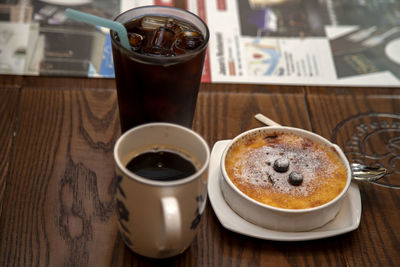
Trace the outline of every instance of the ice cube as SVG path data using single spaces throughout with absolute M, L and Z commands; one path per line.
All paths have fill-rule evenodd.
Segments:
M 179 48 L 187 50 L 193 50 L 199 47 L 204 41 L 203 35 L 199 32 L 195 31 L 183 31 L 178 37 L 176 42 L 176 46 Z
M 164 27 L 160 27 L 155 33 L 153 40 L 151 42 L 147 42 L 143 49 L 142 49 L 144 53 L 155 55 L 171 56 L 174 55 L 173 46 L 175 42 L 175 33 L 171 30 Z
M 146 16 L 142 18 L 142 20 L 141 25 L 144 30 L 156 30 L 161 27 L 163 27 L 166 25 L 168 18 L 166 17 L 150 16 Z
M 181 32 L 189 30 L 192 28 L 189 24 L 183 21 L 176 20 L 172 18 L 169 18 L 166 23 L 166 27 L 174 31 L 176 35 L 179 35 Z
M 153 40 L 153 46 L 158 47 L 165 49 L 170 50 L 175 41 L 175 35 L 174 31 L 164 27 L 160 27 L 157 31 Z
M 131 46 L 134 50 L 139 50 L 142 45 L 144 37 L 139 34 L 135 33 L 128 33 L 128 36 L 129 42 Z

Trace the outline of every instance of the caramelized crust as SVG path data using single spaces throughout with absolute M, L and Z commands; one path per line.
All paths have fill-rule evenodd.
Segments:
M 236 143 L 228 151 L 225 161 L 225 166 L 228 176 L 236 187 L 251 198 L 268 205 L 281 208 L 292 209 L 303 209 L 315 207 L 326 203 L 332 200 L 341 193 L 347 182 L 346 169 L 339 156 L 334 149 L 316 143 L 309 139 L 286 133 L 276 133 L 269 135 L 258 134 Z M 280 158 L 285 158 L 289 160 L 289 169 L 285 172 L 278 172 L 273 169 L 274 161 Z M 298 186 L 291 185 L 288 181 L 289 174 L 294 171 L 301 173 L 304 181 Z

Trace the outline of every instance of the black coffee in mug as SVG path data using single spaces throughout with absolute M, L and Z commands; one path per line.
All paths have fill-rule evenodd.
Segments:
M 154 149 L 145 151 L 140 153 L 131 159 L 126 166 L 127 169 L 139 176 L 149 179 L 159 181 L 171 181 L 185 178 L 193 175 L 196 171 L 196 166 L 189 158 L 173 150 L 160 148 L 162 149 Z

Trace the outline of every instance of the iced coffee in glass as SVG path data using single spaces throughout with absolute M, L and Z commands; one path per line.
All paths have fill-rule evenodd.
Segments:
M 190 128 L 192 124 L 209 36 L 209 32 L 205 23 L 197 16 L 185 10 L 171 7 L 155 6 L 146 6 L 129 10 L 119 15 L 115 20 L 125 25 L 128 32 L 128 37 L 130 44 L 130 49 L 126 49 L 120 44 L 118 36 L 115 32 L 111 31 L 112 47 L 122 133 L 139 124 L 151 122 L 169 122 L 179 124 Z

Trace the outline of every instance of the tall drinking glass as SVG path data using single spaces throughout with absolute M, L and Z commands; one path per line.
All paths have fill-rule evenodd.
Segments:
M 171 7 L 157 6 L 147 6 L 131 9 L 121 14 L 114 20 L 124 24 L 127 30 L 132 49 L 127 49 L 121 46 L 117 34 L 111 30 L 112 47 L 122 133 L 137 125 L 151 122 L 168 122 L 182 125 L 191 128 L 201 79 L 204 61 L 209 38 L 209 32 L 206 24 L 197 16 L 185 10 Z

